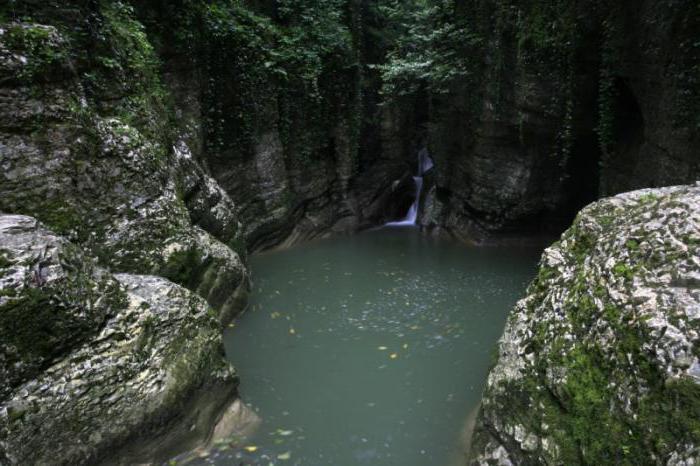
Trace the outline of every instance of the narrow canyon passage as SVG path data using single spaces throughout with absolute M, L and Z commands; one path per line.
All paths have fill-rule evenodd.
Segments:
M 118 465 L 313 466 L 700 465 L 700 0 L 469 0 L 0 0 L 0 466 L 111 466 Z
M 241 396 L 263 418 L 258 432 L 244 443 L 248 450 L 215 450 L 195 463 L 225 465 L 253 464 L 338 465 L 448 465 L 459 456 L 459 440 L 466 418 L 478 403 L 497 340 L 502 331 L 507 314 L 533 275 L 539 251 L 532 248 L 471 248 L 455 242 L 424 237 L 416 228 L 390 228 L 315 242 L 279 252 L 266 253 L 253 258 L 254 288 L 249 309 L 224 336 L 228 357 L 242 377 Z

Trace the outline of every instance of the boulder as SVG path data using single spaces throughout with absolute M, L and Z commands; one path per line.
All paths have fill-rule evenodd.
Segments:
M 596 202 L 581 211 L 570 229 L 542 255 L 539 274 L 510 316 L 499 346 L 498 359 L 489 376 L 471 446 L 471 464 L 693 464 L 700 455 L 700 196 L 700 185 L 634 191 Z
M 1 215 L 0 226 L 0 377 L 4 381 L 0 390 L 0 464 L 127 464 L 148 461 L 163 461 L 181 451 L 203 444 L 211 435 L 217 422 L 236 397 L 237 377 L 225 359 L 218 313 L 201 297 L 165 279 L 153 276 L 108 273 L 78 247 L 50 231 L 30 216 Z

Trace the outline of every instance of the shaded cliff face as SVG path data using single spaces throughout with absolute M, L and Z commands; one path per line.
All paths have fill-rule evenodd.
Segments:
M 635 191 L 599 201 L 581 211 L 571 228 L 542 257 L 538 276 L 512 312 L 499 345 L 498 360 L 488 379 L 472 443 L 471 464 L 692 464 L 700 452 L 700 333 L 700 296 L 697 291 L 700 277 L 700 187 L 692 186 Z
M 244 264 L 245 242 L 233 201 L 195 161 L 180 131 L 167 119 L 167 93 L 159 80 L 156 57 L 131 8 L 122 2 L 45 4 L 28 2 L 15 7 L 33 11 L 21 16 L 33 20 L 0 22 L 0 213 L 0 380 L 0 462 L 4 464 L 97 464 L 116 454 L 125 463 L 167 459 L 170 455 L 205 442 L 236 396 L 236 378 L 223 356 L 222 327 L 244 306 L 249 280 Z
M 451 83 L 447 94 L 432 97 L 429 147 L 437 165 L 435 185 L 427 202 L 442 208 L 427 210 L 420 222 L 427 227 L 441 226 L 464 238 L 483 238 L 500 233 L 561 229 L 579 208 L 601 196 L 644 187 L 656 187 L 695 181 L 700 174 L 700 160 L 696 148 L 700 139 L 698 120 L 700 113 L 700 49 L 696 40 L 700 27 L 697 1 L 596 2 L 455 2 L 451 22 L 465 26 L 478 40 L 477 45 L 462 51 L 469 73 Z
M 174 91 L 180 126 L 189 128 L 190 145 L 201 162 L 237 204 L 250 250 L 260 250 L 334 232 L 352 231 L 400 217 L 410 204 L 411 186 L 406 184 L 415 165 L 413 114 L 379 107 L 378 82 L 366 65 L 368 60 L 382 59 L 381 44 L 368 44 L 365 29 L 371 27 L 361 2 L 195 2 L 152 2 L 139 6 L 140 15 L 164 62 L 166 81 Z
M 232 199 L 195 163 L 186 144 L 166 117 L 165 92 L 156 73 L 153 51 L 129 8 L 119 2 L 94 10 L 76 10 L 67 22 L 54 18 L 56 26 L 17 22 L 4 24 L 0 37 L 0 66 L 5 77 L 0 83 L 0 94 L 5 104 L 0 112 L 1 212 L 32 215 L 55 231 L 90 250 L 107 267 L 120 272 L 161 274 L 196 291 L 224 313 L 238 306 L 231 290 L 247 281 L 240 255 L 245 253 L 245 244 Z M 81 21 L 95 21 L 102 26 L 95 32 Z M 96 50 L 89 50 L 84 41 L 92 43 Z

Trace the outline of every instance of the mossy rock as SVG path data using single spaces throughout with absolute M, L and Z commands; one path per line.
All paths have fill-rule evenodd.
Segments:
M 539 275 L 528 289 L 528 293 L 512 313 L 500 343 L 498 362 L 489 375 L 471 451 L 472 465 L 506 460 L 514 464 L 679 464 L 696 459 L 700 453 L 700 339 L 700 303 L 693 284 L 699 276 L 697 252 L 692 246 L 700 235 L 700 188 L 693 186 L 636 191 L 600 201 L 583 210 L 561 240 L 543 253 Z

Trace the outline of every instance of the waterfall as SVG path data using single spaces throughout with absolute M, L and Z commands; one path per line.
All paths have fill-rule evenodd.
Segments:
M 423 175 L 432 168 L 434 164 L 428 152 L 427 148 L 422 148 L 418 154 L 418 175 L 413 177 L 416 188 L 416 195 L 413 203 L 409 209 L 406 216 L 401 221 L 387 223 L 388 226 L 403 226 L 414 225 L 416 224 L 420 200 L 423 184 Z

